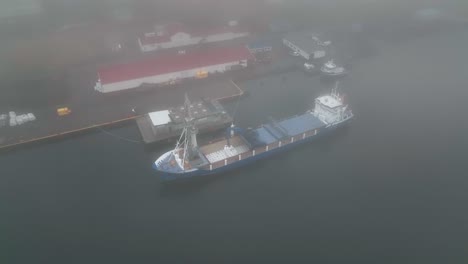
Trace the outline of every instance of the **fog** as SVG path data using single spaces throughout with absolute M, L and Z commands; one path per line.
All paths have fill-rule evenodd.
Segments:
M 0 167 L 0 229 L 1 263 L 209 263 L 463 263 L 468 257 L 466 153 L 468 80 L 468 1 L 457 0 L 68 0 L 0 0 L 0 118 Z M 237 131 L 247 131 L 312 111 L 318 97 L 330 93 L 334 87 L 339 90 L 339 98 L 354 115 L 351 123 L 327 137 L 237 169 L 184 184 L 166 185 L 154 167 L 158 158 L 174 149 L 176 139 L 146 145 L 142 122 L 147 122 L 148 133 L 156 133 L 148 113 L 183 106 L 186 96 L 194 102 L 218 99 Z M 248 49 L 250 58 L 253 46 L 257 44 L 272 51 L 248 60 L 248 66 L 238 71 L 233 66 L 212 74 L 203 68 L 186 82 L 177 78 L 158 84 L 144 81 L 127 90 L 103 92 L 105 73 L 122 83 L 149 65 L 163 73 L 188 57 L 200 64 L 214 50 Z M 209 44 L 203 37 L 194 45 L 143 52 L 141 39 L 157 37 L 158 26 L 179 24 L 190 33 L 236 28 L 235 33 L 247 31 L 250 35 Z M 307 58 L 284 43 L 288 33 L 318 34 L 326 56 L 322 59 Z M 213 135 L 199 132 L 198 145 L 203 147 L 227 138 L 225 147 L 231 147 L 230 134 L 234 128 Z M 331 60 L 346 71 L 337 79 L 324 75 L 325 64 Z M 14 116 L 34 114 L 35 120 L 7 123 Z M 234 159 L 241 162 L 244 152 L 224 159 L 225 166 Z M 293 144 L 300 136 L 278 139 L 281 144 Z M 249 143 L 249 153 L 260 153 Z M 276 134 L 287 134 L 287 129 L 277 129 Z M 193 120 L 185 118 L 184 129 Z

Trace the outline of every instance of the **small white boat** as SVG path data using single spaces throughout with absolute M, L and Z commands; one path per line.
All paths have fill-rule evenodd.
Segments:
M 303 66 L 305 71 L 310 73 L 315 72 L 316 72 L 317 68 L 315 65 L 309 62 L 305 62 Z
M 334 62 L 333 60 L 330 60 L 324 64 L 321 69 L 321 73 L 327 76 L 342 76 L 347 74 L 347 72 L 345 68 L 340 66 L 337 66 Z

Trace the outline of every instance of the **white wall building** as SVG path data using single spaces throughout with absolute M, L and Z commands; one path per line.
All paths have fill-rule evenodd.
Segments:
M 283 44 L 293 51 L 298 52 L 301 56 L 307 60 L 319 59 L 325 57 L 326 53 L 326 47 L 331 43 L 327 42 L 321 42 L 314 34 L 299 32 L 294 33 L 287 34 L 283 39 Z
M 142 52 L 152 51 L 171 48 L 187 46 L 205 43 L 224 41 L 248 36 L 249 33 L 240 29 L 236 23 L 231 22 L 229 26 L 225 26 L 218 28 L 209 29 L 204 31 L 195 31 L 186 29 L 182 24 L 171 24 L 163 26 L 159 26 L 155 28 L 154 32 L 146 33 L 141 37 L 138 40 L 139 45 Z

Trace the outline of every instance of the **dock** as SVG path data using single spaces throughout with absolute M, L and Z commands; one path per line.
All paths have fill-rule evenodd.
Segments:
M 186 108 L 190 109 L 190 115 L 193 119 L 194 124 L 200 134 L 215 132 L 229 126 L 233 122 L 233 118 L 229 115 L 221 104 L 216 100 L 209 100 L 206 99 L 198 101 L 192 102 L 189 101 L 180 106 L 148 113 L 135 119 L 143 141 L 147 144 L 152 144 L 164 141 L 167 142 L 178 137 L 182 134 L 186 124 L 187 110 Z M 231 85 L 237 88 L 239 87 L 233 82 L 229 82 L 225 85 Z
M 37 117 L 36 121 L 14 127 L 4 126 L 0 128 L 0 150 L 2 151 L 30 143 L 39 142 L 74 134 L 107 126 L 111 126 L 144 118 L 147 113 L 166 109 L 183 104 L 185 94 L 195 101 L 202 99 L 215 99 L 221 103 L 244 95 L 244 91 L 240 87 L 243 81 L 263 77 L 269 75 L 298 70 L 297 59 L 284 54 L 279 47 L 282 43 L 278 43 L 273 54 L 273 63 L 265 65 L 261 64 L 242 71 L 185 82 L 179 85 L 160 87 L 143 87 L 126 91 L 107 94 L 97 93 L 94 89 L 96 77 L 96 67 L 86 65 L 69 70 L 67 83 L 65 89 L 68 96 L 61 105 L 55 105 L 39 109 L 4 109 L 0 114 L 14 111 L 20 114 L 32 112 Z M 147 124 L 143 124 L 142 143 L 148 140 L 152 141 Z M 56 110 L 60 108 L 66 108 L 70 110 L 70 114 L 59 116 Z
M 229 77 L 215 77 L 181 85 L 158 88 L 150 88 L 129 93 L 124 93 L 108 95 L 103 95 L 93 91 L 92 85 L 85 87 L 70 87 L 74 93 L 82 93 L 87 95 L 74 95 L 68 104 L 64 105 L 28 111 L 34 113 L 38 120 L 23 125 L 13 127 L 5 126 L 0 128 L 0 150 L 5 150 L 29 143 L 37 142 L 60 137 L 98 128 L 131 121 L 149 112 L 157 111 L 183 104 L 184 94 L 187 93 L 190 98 L 198 99 L 202 98 L 215 99 L 220 101 L 227 100 L 241 96 L 243 92 Z M 71 111 L 68 115 L 58 116 L 57 109 L 65 106 Z M 72 82 L 77 86 L 81 82 Z

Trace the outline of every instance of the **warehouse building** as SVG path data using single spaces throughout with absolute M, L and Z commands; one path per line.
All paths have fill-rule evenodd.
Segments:
M 308 60 L 320 59 L 326 56 L 326 48 L 331 42 L 323 42 L 318 38 L 316 34 L 310 33 L 299 32 L 295 32 L 286 35 L 283 39 L 283 44 L 294 52 L 296 52 L 305 59 Z
M 195 50 L 186 53 L 164 54 L 144 61 L 110 66 L 101 68 L 98 72 L 98 80 L 95 87 L 95 90 L 102 93 L 106 93 L 120 91 L 137 88 L 145 84 L 153 86 L 164 85 L 178 83 L 186 79 L 195 78 L 205 78 L 212 74 L 225 72 L 246 67 L 253 57 L 249 50 L 243 46 L 240 47 L 218 48 Z
M 178 23 L 160 26 L 156 26 L 153 32 L 146 33 L 138 39 L 139 46 L 141 51 L 144 52 L 154 51 L 164 49 L 187 46 L 205 43 L 217 42 L 230 40 L 248 36 L 249 34 L 246 30 L 242 30 L 238 25 L 236 21 L 231 21 L 227 26 L 216 27 L 200 30 L 194 29 L 190 29 L 182 24 Z

